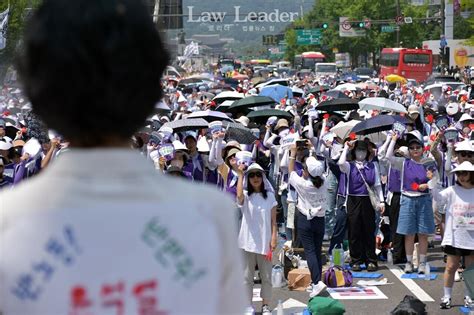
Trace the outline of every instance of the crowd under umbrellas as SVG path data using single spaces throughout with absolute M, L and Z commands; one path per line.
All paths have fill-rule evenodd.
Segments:
M 165 95 L 132 139 L 130 146 L 144 156 L 144 163 L 151 163 L 157 172 L 191 181 L 204 183 L 223 191 L 235 200 L 238 170 L 250 168 L 262 170 L 281 205 L 279 209 L 279 223 L 284 227 L 281 236 L 296 243 L 298 239 L 281 197 L 288 193 L 288 159 L 292 160 L 291 150 L 297 146 L 300 155 L 296 158 L 301 171 L 305 168 L 304 159 L 314 156 L 323 161 L 326 174 L 332 173 L 330 163 L 340 163 L 341 155 L 348 150 L 359 147 L 367 147 L 371 159 L 378 162 L 378 153 L 386 149 L 392 138 L 397 137 L 397 154 L 406 155 L 408 144 L 415 138 L 423 148 L 423 164 L 429 166 L 434 164 L 443 177 L 449 176 L 440 164 L 436 151 L 441 151 L 445 160 L 449 147 L 472 147 L 474 138 L 474 108 L 471 87 L 462 85 L 455 89 L 442 84 L 434 86 L 413 85 L 400 77 L 392 76 L 382 80 L 362 82 L 339 81 L 326 77 L 284 78 L 272 77 L 255 79 L 244 74 L 230 80 L 210 74 L 201 74 L 179 80 L 175 78 L 163 78 L 162 85 Z M 0 99 L 0 189 L 11 189 L 39 173 L 68 149 L 68 140 L 45 126 L 31 112 L 31 106 L 23 97 L 20 89 L 4 87 Z M 334 210 L 326 214 L 325 238 L 334 237 Z M 384 190 L 389 184 L 387 180 L 388 168 L 381 166 L 378 170 Z M 390 240 L 390 235 L 383 236 Z

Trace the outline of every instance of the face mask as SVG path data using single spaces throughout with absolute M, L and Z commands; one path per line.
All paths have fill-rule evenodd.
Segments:
M 368 153 L 364 150 L 356 150 L 355 152 L 356 160 L 358 161 L 362 161 L 366 158 L 367 154 Z
M 281 137 L 282 138 L 286 137 L 289 133 L 289 129 L 286 129 L 282 131 L 279 133 L 280 138 Z

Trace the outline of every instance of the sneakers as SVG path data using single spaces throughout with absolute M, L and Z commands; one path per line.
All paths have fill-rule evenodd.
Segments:
M 420 263 L 418 267 L 418 274 L 425 274 L 426 268 L 426 263 L 422 262 L 424 263 Z
M 464 298 L 464 306 L 468 308 L 472 307 L 473 306 L 473 302 L 471 298 L 472 297 L 466 296 Z
M 360 265 L 361 264 L 356 264 L 358 263 L 354 264 L 353 264 L 351 268 L 353 270 L 351 271 L 358 272 L 362 271 L 362 269 Z
M 271 315 L 272 313 L 268 305 L 266 304 L 265 303 L 262 307 L 262 315 Z
M 306 288 L 306 292 L 310 293 L 311 292 L 312 292 L 314 284 L 312 283 Z
M 321 281 L 319 281 L 317 285 L 313 285 L 313 288 L 311 293 L 310 294 L 310 298 L 311 298 L 318 295 L 322 292 L 327 288 L 326 284 L 325 284 Z
M 451 307 L 451 298 L 447 297 L 443 297 L 441 298 L 440 309 L 450 309 Z
M 413 271 L 413 264 L 411 262 L 407 262 L 405 265 L 404 272 L 407 273 L 412 273 Z
M 369 272 L 374 272 L 378 270 L 378 266 L 373 263 L 368 263 L 367 270 Z

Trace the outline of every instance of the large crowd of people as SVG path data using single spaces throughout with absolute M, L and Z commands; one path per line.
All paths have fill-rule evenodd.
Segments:
M 166 56 L 154 31 L 142 33 L 142 28 L 133 26 L 137 16 L 144 13 L 125 0 L 131 11 L 118 12 L 137 33 L 122 33 L 121 21 L 110 25 L 119 35 L 116 43 L 107 41 L 110 34 L 98 32 L 90 41 L 73 38 L 80 33 L 67 19 L 75 20 L 73 9 L 69 8 L 55 21 L 65 26 L 66 37 L 48 33 L 50 13 L 64 8 L 52 1 L 31 20 L 51 41 L 32 35 L 26 38 L 27 52 L 19 70 L 25 82 L 25 90 L 4 86 L 0 98 L 0 183 L 7 219 L 2 225 L 2 246 L 22 229 L 22 220 L 36 210 L 90 207 L 89 197 L 106 209 L 117 207 L 121 213 L 119 193 L 129 197 L 127 204 L 139 203 L 150 214 L 155 203 L 182 213 L 172 223 L 182 228 L 195 229 L 212 234 L 217 229 L 228 238 L 236 235 L 243 262 L 216 239 L 213 244 L 223 258 L 222 267 L 216 275 L 217 284 L 209 280 L 208 287 L 224 284 L 222 294 L 212 293 L 218 303 L 222 302 L 229 309 L 215 308 L 216 315 L 233 311 L 240 300 L 227 301 L 232 294 L 223 282 L 237 279 L 244 284 L 246 304 L 251 306 L 255 266 L 259 269 L 262 284 L 263 314 L 270 314 L 272 257 L 281 237 L 292 242 L 293 247 L 303 247 L 311 276 L 310 296 L 317 296 L 327 287 L 322 281 L 322 257 L 347 241 L 350 265 L 353 271 L 377 272 L 379 262 L 389 250 L 396 264 L 403 264 L 405 273 L 425 273 L 431 235 L 440 234 L 447 259 L 440 308 L 450 308 L 453 283 L 460 270 L 474 262 L 474 100 L 469 99 L 474 85 L 455 90 L 444 84 L 439 93 L 403 82 L 344 82 L 325 77 L 286 78 L 272 85 L 273 76 L 239 78 L 230 83 L 215 72 L 189 76 L 199 84 L 187 85 L 175 78 L 158 78 L 166 63 Z M 11 248 L 0 260 L 0 274 L 17 271 L 18 257 Z M 121 59 L 108 58 L 107 53 L 117 47 L 132 62 L 121 71 L 110 71 Z M 69 60 L 54 43 L 66 38 L 71 42 L 61 43 L 73 51 L 83 63 Z M 142 160 L 119 151 L 117 163 L 108 147 L 131 147 Z M 179 177 L 179 181 L 160 181 L 160 187 L 140 187 L 152 184 L 151 176 L 165 179 L 157 173 Z M 169 205 L 164 200 L 166 192 L 179 193 L 184 181 L 192 182 L 174 200 L 177 205 Z M 196 216 L 200 203 L 209 203 L 213 211 L 229 213 Z M 82 59 L 77 43 L 94 48 L 93 60 Z M 105 147 L 100 159 L 74 149 Z M 92 190 L 95 184 L 100 194 L 118 197 L 114 204 L 109 204 Z M 377 97 L 381 104 L 363 110 L 362 101 Z M 191 185 L 207 186 L 198 194 L 184 194 Z M 233 226 L 219 226 L 223 216 L 233 217 Z M 276 86 L 274 94 L 263 93 L 262 81 L 267 87 Z M 160 216 L 152 227 L 154 233 L 160 234 Z M 381 223 L 385 226 L 382 245 L 375 240 L 382 230 Z M 27 199 L 30 192 L 33 199 L 21 206 L 18 197 Z M 58 221 L 57 213 L 48 211 L 45 216 Z M 131 162 L 141 177 L 126 169 Z M 400 107 L 385 106 L 384 99 L 397 103 Z M 22 242 L 17 255 L 29 252 Z M 323 241 L 329 241 L 329 251 L 323 254 Z M 464 303 L 472 305 L 470 294 L 466 291 Z M 113 176 L 103 170 L 109 168 L 118 173 Z M 97 7 L 91 14 L 104 14 Z M 116 268 L 126 272 L 126 263 Z M 51 201 L 42 200 L 42 195 L 49 195 Z M 163 57 L 159 61 L 149 50 Z M 141 40 L 146 41 L 146 48 L 139 46 Z M 148 173 L 139 164 L 148 164 Z M 100 231 L 100 222 L 91 226 Z M 33 292 L 22 296 L 33 299 Z M 63 73 L 56 63 L 65 65 Z M 71 177 L 81 182 L 72 185 Z M 46 53 L 35 55 L 40 48 Z M 148 113 L 147 121 L 138 126 Z M 225 196 L 234 203 L 225 203 Z M 176 239 L 185 242 L 182 234 Z M 17 280 L 7 280 L 9 286 Z

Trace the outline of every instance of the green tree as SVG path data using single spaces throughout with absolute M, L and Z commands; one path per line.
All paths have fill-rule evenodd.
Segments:
M 396 40 L 396 33 L 381 33 L 381 25 L 395 25 L 395 18 L 397 14 L 396 0 L 356 0 L 352 1 L 346 0 L 335 1 L 329 0 L 318 0 L 312 10 L 303 17 L 302 22 L 305 28 L 313 28 L 326 21 L 330 26 L 323 31 L 322 45 L 314 50 L 320 50 L 328 56 L 332 56 L 332 49 L 336 47 L 339 52 L 349 52 L 352 57 L 353 65 L 357 65 L 360 56 L 366 56 L 370 53 L 375 57 L 382 47 L 396 47 L 400 45 L 404 47 L 422 47 L 422 40 L 438 39 L 441 32 L 439 23 L 425 23 L 424 19 L 428 6 L 413 6 L 406 0 L 400 0 L 400 13 L 407 17 L 412 17 L 413 23 L 400 25 L 400 44 Z M 372 21 L 371 27 L 366 29 L 366 35 L 362 37 L 353 37 L 347 38 L 339 36 L 339 16 L 346 16 L 352 21 L 363 22 L 366 18 Z M 296 53 L 316 47 L 300 46 L 292 43 L 288 43 L 287 57 L 290 57 Z M 292 39 L 290 30 L 287 30 L 287 39 Z
M 0 12 L 2 12 L 10 6 L 10 10 L 7 33 L 6 36 L 6 48 L 0 51 L 0 82 L 3 82 L 3 78 L 8 68 L 13 62 L 24 30 L 25 22 L 32 11 L 32 9 L 36 7 L 40 4 L 41 0 L 15 0 L 11 1 L 7 0 L 0 0 Z

